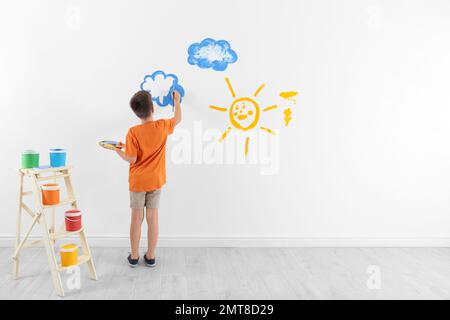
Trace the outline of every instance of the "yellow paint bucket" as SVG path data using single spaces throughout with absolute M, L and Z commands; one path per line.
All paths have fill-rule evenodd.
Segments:
M 60 247 L 61 265 L 62 267 L 66 267 L 70 266 L 77 265 L 78 261 L 78 246 L 75 244 L 65 244 Z

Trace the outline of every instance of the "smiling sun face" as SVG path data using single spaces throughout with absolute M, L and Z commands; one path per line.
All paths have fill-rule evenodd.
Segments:
M 224 112 L 229 111 L 229 119 L 232 126 L 238 130 L 247 131 L 256 127 L 259 123 L 261 110 L 255 99 L 260 92 L 264 88 L 265 84 L 261 85 L 256 91 L 253 96 L 254 98 L 245 97 L 236 98 L 236 95 L 232 86 L 228 78 L 225 78 L 232 97 L 235 99 L 232 103 L 230 109 L 211 105 L 210 108 L 219 111 Z M 218 141 L 223 141 L 232 129 L 230 125 Z M 262 109 L 262 112 L 264 112 L 276 109 L 278 106 L 274 105 Z M 245 148 L 245 155 L 249 154 L 248 153 L 249 137 L 246 137 Z M 260 129 L 272 134 L 276 134 L 273 130 L 260 126 Z
M 246 131 L 255 127 L 259 120 L 260 113 L 260 109 L 257 103 L 253 99 L 249 98 L 240 98 L 235 100 L 229 110 L 229 115 L 231 124 L 236 128 Z

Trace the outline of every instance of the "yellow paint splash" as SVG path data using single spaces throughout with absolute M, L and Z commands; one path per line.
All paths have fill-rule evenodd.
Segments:
M 285 126 L 288 126 L 289 123 L 292 119 L 291 114 L 292 116 L 292 112 L 290 108 L 286 108 L 288 109 L 285 109 L 283 113 L 285 117 L 284 116 Z
M 298 94 L 298 92 L 296 91 L 285 91 L 287 92 L 282 92 L 278 95 L 281 95 L 279 96 L 286 100 L 291 101 L 295 104 L 296 104 L 296 100 L 295 98 Z

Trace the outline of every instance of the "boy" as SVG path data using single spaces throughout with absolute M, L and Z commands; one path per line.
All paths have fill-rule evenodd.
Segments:
M 141 124 L 130 128 L 127 134 L 125 147 L 125 152 L 118 148 L 117 153 L 121 158 L 130 163 L 129 172 L 129 181 L 131 216 L 130 238 L 131 246 L 131 252 L 127 259 L 130 267 L 137 267 L 139 260 L 139 245 L 141 233 L 141 227 L 144 217 L 144 206 L 146 209 L 146 218 L 148 226 L 148 249 L 143 258 L 147 266 L 152 267 L 156 266 L 155 251 L 158 234 L 158 211 L 161 189 L 166 182 L 165 161 L 166 144 L 168 135 L 172 133 L 174 128 L 181 120 L 180 94 L 176 91 L 172 93 L 175 108 L 174 117 L 170 119 L 153 120 L 154 109 L 150 93 L 146 91 L 139 91 L 130 99 L 130 107 L 141 121 Z

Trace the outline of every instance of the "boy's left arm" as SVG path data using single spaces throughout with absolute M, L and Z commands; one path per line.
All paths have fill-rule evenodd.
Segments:
M 136 162 L 137 158 L 138 157 L 135 157 L 127 156 L 125 152 L 121 149 L 115 149 L 116 152 L 122 159 L 131 164 L 134 164 Z M 119 144 L 121 144 L 120 142 Z

